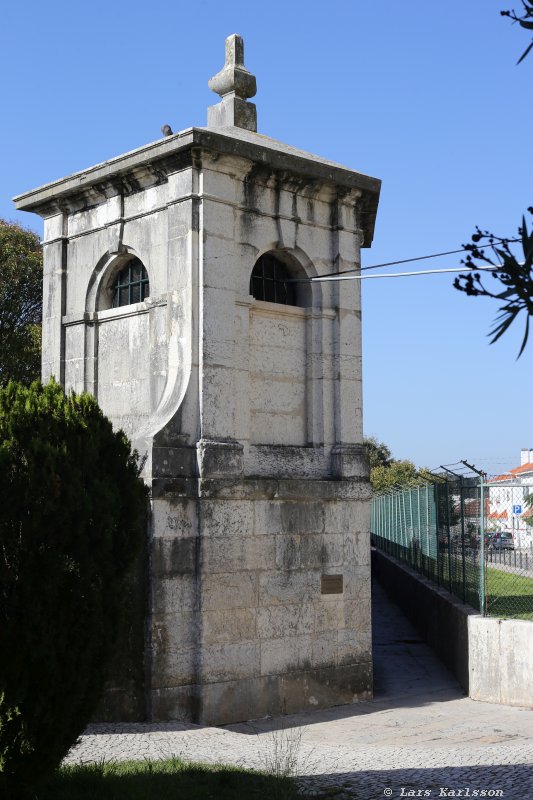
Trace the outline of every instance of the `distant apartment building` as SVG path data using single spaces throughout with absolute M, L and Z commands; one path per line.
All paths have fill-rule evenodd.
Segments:
M 511 533 L 517 546 L 526 546 L 533 543 L 533 509 L 526 504 L 527 497 L 533 493 L 533 448 L 523 448 L 521 452 L 520 465 L 492 479 L 489 491 L 489 506 L 487 516 L 487 531 L 505 531 Z

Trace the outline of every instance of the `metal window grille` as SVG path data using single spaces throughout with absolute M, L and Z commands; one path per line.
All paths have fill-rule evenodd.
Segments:
M 294 285 L 286 282 L 290 276 L 285 265 L 272 255 L 267 254 L 260 257 L 254 267 L 250 281 L 250 292 L 255 299 L 270 302 L 289 305 L 297 305 Z
M 113 289 L 113 301 L 112 305 L 114 308 L 141 302 L 149 295 L 149 280 L 147 272 L 144 266 L 140 260 L 136 258 L 129 261 L 117 276 Z

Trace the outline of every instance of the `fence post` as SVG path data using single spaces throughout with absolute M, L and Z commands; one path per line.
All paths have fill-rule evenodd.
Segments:
M 480 476 L 480 584 L 479 588 L 480 604 L 480 610 L 484 617 L 486 613 L 485 608 L 485 531 L 484 508 L 484 481 L 483 476 Z
M 411 534 L 413 539 L 416 537 L 413 521 L 412 496 L 412 489 L 409 489 L 409 517 Z
M 440 521 L 440 490 L 441 484 L 435 483 L 433 486 L 433 491 L 435 507 L 435 527 L 436 539 L 435 543 L 436 553 L 436 568 L 437 584 L 441 585 L 441 567 L 442 563 L 440 541 L 440 533 L 439 529 Z
M 429 555 L 430 548 L 430 540 L 429 536 L 430 528 L 430 521 L 429 498 L 429 490 L 430 484 L 426 483 L 425 485 L 426 507 L 426 550 Z
M 386 505 L 387 517 L 386 522 L 386 526 L 388 533 L 388 538 L 391 543 L 394 541 L 391 535 L 391 511 L 390 506 L 391 498 L 389 494 L 386 495 L 387 500 Z M 396 555 L 395 548 L 392 546 L 390 552 Z
M 451 551 L 451 537 L 450 514 L 450 503 L 449 482 L 446 478 L 446 522 L 447 532 L 448 548 L 447 546 L 448 554 L 448 582 L 449 592 L 452 593 L 452 574 Z
M 417 488 L 417 511 L 418 533 L 418 538 L 421 539 L 422 532 L 421 529 L 421 517 L 420 494 L 420 485 L 418 485 Z
M 404 489 L 401 494 L 401 515 L 403 511 L 403 525 L 405 533 L 406 545 L 409 548 L 410 554 L 409 558 L 411 562 L 411 567 L 413 560 L 413 556 L 415 552 L 413 547 L 413 543 L 412 530 L 411 533 L 411 540 L 409 537 L 409 527 L 407 524 L 407 518 L 405 500 L 406 489 Z
M 398 514 L 397 510 L 398 504 L 398 496 L 396 491 L 393 496 L 393 504 L 394 524 L 394 528 L 396 540 L 398 543 L 398 551 L 402 560 L 404 560 L 402 557 L 402 537 L 401 526 L 399 529 L 398 522 Z
M 460 478 L 460 507 L 461 521 L 462 563 L 462 573 L 463 593 L 462 591 L 463 602 L 466 602 L 466 566 L 465 543 L 465 526 L 464 503 L 464 481 L 462 475 Z

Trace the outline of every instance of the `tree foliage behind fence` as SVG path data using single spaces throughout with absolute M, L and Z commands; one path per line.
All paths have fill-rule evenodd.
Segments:
M 527 501 L 529 487 L 511 481 L 486 483 L 476 478 L 458 478 L 412 488 L 400 489 L 375 496 L 372 501 L 371 528 L 373 545 L 404 562 L 469 605 L 489 615 L 533 619 L 533 512 Z

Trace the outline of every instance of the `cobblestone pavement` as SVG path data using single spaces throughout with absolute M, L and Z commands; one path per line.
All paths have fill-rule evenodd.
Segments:
M 374 588 L 375 701 L 215 728 L 176 723 L 154 724 L 92 725 L 69 755 L 67 762 L 156 758 L 178 755 L 191 760 L 228 763 L 266 769 L 273 762 L 296 761 L 296 770 L 307 793 L 327 793 L 327 797 L 366 800 L 385 797 L 503 797 L 507 800 L 528 800 L 533 797 L 533 710 L 475 702 L 469 699 L 377 584 Z

